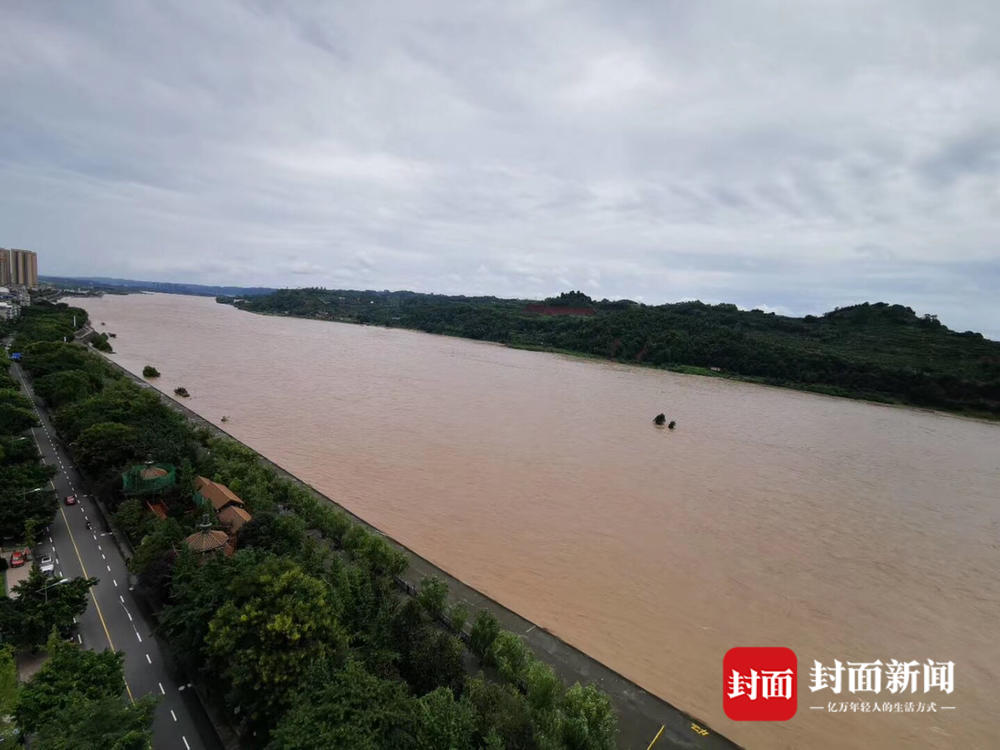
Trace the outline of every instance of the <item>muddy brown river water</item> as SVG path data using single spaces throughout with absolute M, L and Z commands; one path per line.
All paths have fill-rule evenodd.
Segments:
M 116 332 L 114 359 L 135 374 L 151 363 L 163 373 L 156 386 L 168 393 L 181 384 L 193 394 L 184 404 L 226 430 L 420 554 L 749 748 L 1000 748 L 1000 425 L 946 415 L 535 352 L 414 332 L 249 314 L 204 298 L 167 295 L 129 295 L 72 301 L 86 308 L 97 330 Z M 954 710 L 917 713 L 828 713 L 827 700 L 877 700 L 810 691 L 808 669 L 815 658 L 824 663 L 892 659 L 954 661 L 955 692 L 879 697 L 877 701 L 933 700 Z M 799 712 L 784 723 L 733 723 L 722 711 L 722 658 L 730 646 L 788 645 L 799 658 Z M 673 433 L 651 425 L 659 411 L 679 424 Z

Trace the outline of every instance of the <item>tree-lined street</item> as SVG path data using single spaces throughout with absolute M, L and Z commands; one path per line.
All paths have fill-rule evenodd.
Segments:
M 84 494 L 80 476 L 60 443 L 47 413 L 18 365 L 12 364 L 11 375 L 22 384 L 38 415 L 41 426 L 30 430 L 44 461 L 58 470 L 51 483 L 59 502 L 58 512 L 48 531 L 39 535 L 39 550 L 53 555 L 56 578 L 94 577 L 99 581 L 90 591 L 90 605 L 79 619 L 77 639 L 85 648 L 100 650 L 107 648 L 123 652 L 126 684 L 129 700 L 136 700 L 145 695 L 154 695 L 158 700 L 153 723 L 155 748 L 217 748 L 219 743 L 196 696 L 170 674 L 160 645 L 152 634 L 153 628 L 139 610 L 130 590 L 127 567 L 117 544 L 92 498 Z M 76 505 L 66 505 L 66 496 L 76 496 Z

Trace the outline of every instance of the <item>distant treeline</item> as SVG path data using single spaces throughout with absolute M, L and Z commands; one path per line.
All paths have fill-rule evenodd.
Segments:
M 41 283 L 69 289 L 84 289 L 108 293 L 153 292 L 202 296 L 216 296 L 223 295 L 243 297 L 274 293 L 275 289 L 263 287 L 248 287 L 205 285 L 182 283 L 133 280 L 104 277 L 65 277 L 43 276 L 39 278 Z
M 518 347 L 558 350 L 621 361 L 720 375 L 850 397 L 936 408 L 1000 418 L 1000 344 L 971 331 L 960 333 L 949 330 L 933 316 L 918 316 L 909 307 L 879 303 L 838 308 L 821 316 L 787 317 L 757 310 L 742 311 L 732 304 L 708 305 L 698 301 L 650 306 L 628 300 L 596 301 L 581 292 L 567 292 L 540 305 L 533 301 L 487 297 L 444 296 L 406 292 L 309 289 L 282 290 L 252 299 L 216 298 L 249 311 L 406 328 L 496 342 Z M 580 314 L 555 314 L 559 306 Z

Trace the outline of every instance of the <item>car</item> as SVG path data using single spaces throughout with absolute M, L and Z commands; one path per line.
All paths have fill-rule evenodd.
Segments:
M 70 506 L 77 504 L 77 499 L 75 495 L 67 495 L 65 498 L 65 505 Z
M 52 556 L 45 554 L 39 560 L 39 566 L 42 573 L 48 576 L 54 576 L 54 562 Z
M 23 552 L 19 550 L 12 552 L 10 560 L 10 567 L 20 567 L 24 565 L 26 561 L 25 556 Z

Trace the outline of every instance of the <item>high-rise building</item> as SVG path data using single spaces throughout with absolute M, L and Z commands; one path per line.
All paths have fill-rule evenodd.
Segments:
M 37 265 L 37 254 L 32 251 L 14 249 L 10 250 L 11 284 L 33 288 L 37 288 L 38 284 Z
M 7 287 L 11 286 L 11 278 L 10 255 L 9 251 L 4 248 L 0 248 L 0 286 Z

